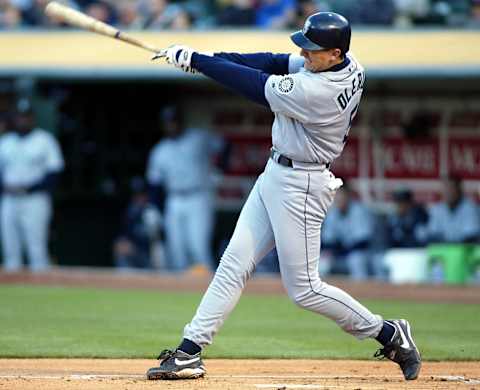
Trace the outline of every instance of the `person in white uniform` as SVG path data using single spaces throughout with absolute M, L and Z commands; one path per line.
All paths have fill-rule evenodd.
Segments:
M 421 359 L 412 337 L 410 325 L 406 320 L 385 320 L 371 311 L 345 292 L 322 281 L 318 271 L 321 227 L 326 214 L 341 183 L 329 170 L 330 163 L 340 155 L 346 142 L 352 121 L 358 109 L 365 79 L 364 69 L 349 51 L 351 31 L 349 23 L 343 16 L 329 12 L 321 12 L 307 17 L 303 30 L 293 34 L 290 39 L 301 48 L 301 56 L 285 54 L 260 53 L 250 54 L 226 53 L 202 54 L 184 46 L 175 45 L 158 53 L 157 57 L 165 56 L 168 62 L 187 72 L 200 72 L 271 110 L 275 117 L 272 127 L 272 152 L 264 171 L 257 180 L 242 210 L 231 240 L 222 257 L 218 269 L 191 322 L 185 326 L 181 343 L 175 350 L 163 350 L 159 357 L 160 365 L 147 370 L 148 379 L 197 378 L 203 376 L 206 370 L 201 358 L 201 350 L 212 342 L 214 337 L 238 301 L 247 281 L 255 270 L 256 264 L 275 246 L 277 250 L 282 281 L 290 298 L 300 307 L 332 319 L 340 328 L 359 339 L 374 338 L 384 346 L 375 353 L 379 357 L 385 357 L 399 364 L 406 380 L 416 379 L 420 371 Z
M 464 194 L 462 187 L 462 182 L 460 178 L 453 177 L 444 180 L 444 202 L 442 202 L 432 205 L 429 211 L 429 220 L 426 227 L 428 238 L 430 242 L 458 243 L 477 243 L 480 237 L 480 212 L 478 206 Z
M 372 212 L 358 200 L 354 199 L 350 187 L 344 183 L 343 187 L 339 189 L 336 195 L 335 202 L 328 212 L 322 227 L 322 241 L 326 249 L 330 249 L 334 257 L 334 262 L 343 264 L 336 264 L 337 268 L 342 270 L 345 266 L 350 276 L 353 280 L 366 280 L 372 271 L 374 276 L 381 277 L 380 264 L 375 263 L 376 258 L 370 249 L 374 236 L 374 218 Z
M 164 210 L 167 253 L 167 262 L 172 271 L 183 271 L 189 269 L 195 272 L 208 272 L 213 266 L 213 259 L 211 247 L 211 240 L 214 222 L 214 205 L 215 199 L 213 173 L 213 156 L 222 149 L 223 143 L 221 138 L 212 134 L 206 130 L 198 128 L 186 128 L 182 126 L 180 111 L 177 107 L 169 106 L 161 112 L 161 118 L 166 137 L 158 142 L 151 151 L 148 162 L 146 177 L 152 191 L 153 197 L 158 199 L 162 188 L 165 194 L 165 203 Z
M 22 252 L 25 248 L 30 271 L 36 272 L 48 270 L 50 263 L 48 248 L 48 238 L 49 226 L 52 214 L 52 205 L 51 194 L 60 173 L 65 166 L 60 147 L 53 135 L 46 131 L 34 126 L 34 117 L 30 102 L 23 98 L 17 105 L 17 112 L 15 116 L 15 131 L 8 132 L 0 138 L 0 150 L 1 200 L 1 232 L 3 255 L 3 267 L 6 272 L 16 272 L 22 269 Z

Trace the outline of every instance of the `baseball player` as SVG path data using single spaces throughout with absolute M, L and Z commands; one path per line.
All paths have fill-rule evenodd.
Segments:
M 358 109 L 365 79 L 364 69 L 349 51 L 351 31 L 349 23 L 343 16 L 329 12 L 319 12 L 306 19 L 303 30 L 290 35 L 293 42 L 301 48 L 301 57 L 295 55 L 262 53 L 244 55 L 235 53 L 202 54 L 184 46 L 174 45 L 160 53 L 173 65 L 188 72 L 200 72 L 271 110 L 276 115 L 272 128 L 272 151 L 264 171 L 257 180 L 242 210 L 231 240 L 222 257 L 218 269 L 191 322 L 185 326 L 182 343 L 174 350 L 165 350 L 159 355 L 160 365 L 148 370 L 147 377 L 151 379 L 196 378 L 203 376 L 206 371 L 201 358 L 201 350 L 209 344 L 238 301 L 245 285 L 261 258 L 275 246 L 278 254 L 282 280 L 289 297 L 299 306 L 332 319 L 345 331 L 359 339 L 374 338 L 384 345 L 374 356 L 387 358 L 399 364 L 406 380 L 416 379 L 420 371 L 421 357 L 412 337 L 410 325 L 406 320 L 385 320 L 374 314 L 345 292 L 322 281 L 318 272 L 321 226 L 336 191 L 343 183 L 329 171 L 330 163 L 342 153 L 353 118 Z
M 223 143 L 221 139 L 203 129 L 195 128 L 183 128 L 180 116 L 179 109 L 173 106 L 169 106 L 162 110 L 161 117 L 166 137 L 157 143 L 151 151 L 148 163 L 146 177 L 151 188 L 163 187 L 166 193 L 165 208 L 165 227 L 167 247 L 171 263 L 170 268 L 175 271 L 184 271 L 189 265 L 191 272 L 199 274 L 208 272 L 213 265 L 211 250 L 211 235 L 213 230 L 214 216 L 214 190 L 212 168 L 212 157 L 221 150 Z
M 360 202 L 354 199 L 350 187 L 344 183 L 342 187 L 337 192 L 335 200 L 328 213 L 323 223 L 321 240 L 325 249 L 330 249 L 334 256 L 334 262 L 344 263 L 349 273 L 350 277 L 354 280 L 364 280 L 369 278 L 369 265 L 373 266 L 374 275 L 380 277 L 379 266 L 373 263 L 374 256 L 371 255 L 370 244 L 374 236 L 374 218 L 369 209 Z
M 426 227 L 426 233 L 430 242 L 470 243 L 476 243 L 480 235 L 480 219 L 479 210 L 476 204 L 464 194 L 462 187 L 462 183 L 460 178 L 453 177 L 444 180 L 444 202 L 439 203 L 432 206 L 429 211 L 430 218 Z
M 48 232 L 52 211 L 50 192 L 53 188 L 64 165 L 61 149 L 53 136 L 45 130 L 34 127 L 34 118 L 30 102 L 24 98 L 18 103 L 16 117 L 16 131 L 4 134 L 0 140 L 0 168 L 2 197 L 1 202 L 1 233 L 4 265 L 4 269 L 8 272 L 20 271 L 22 264 L 22 244 L 25 244 L 31 270 L 35 272 L 48 270 L 49 265 L 48 242 Z

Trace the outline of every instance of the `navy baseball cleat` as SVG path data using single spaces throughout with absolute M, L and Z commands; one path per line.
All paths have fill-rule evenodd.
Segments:
M 409 322 L 403 319 L 398 320 L 385 320 L 395 328 L 395 332 L 390 342 L 376 352 L 374 356 L 381 359 L 387 358 L 399 364 L 404 376 L 406 380 L 413 380 L 417 379 L 421 366 L 421 357 L 413 339 Z
M 161 360 L 159 367 L 154 367 L 149 369 L 146 374 L 148 380 L 171 379 L 195 379 L 205 376 L 206 370 L 201 359 L 200 352 L 194 355 L 190 355 L 178 349 L 176 350 L 163 350 L 157 359 Z

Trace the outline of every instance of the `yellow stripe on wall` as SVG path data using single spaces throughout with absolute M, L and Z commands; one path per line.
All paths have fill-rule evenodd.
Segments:
M 59 67 L 76 69 L 96 67 L 103 68 L 127 67 L 164 66 L 162 60 L 157 64 L 150 64 L 150 53 L 118 41 L 87 32 L 63 31 L 59 32 L 25 32 L 0 34 L 0 68 L 28 67 Z M 353 32 L 352 50 L 365 66 L 386 67 L 413 67 L 424 66 L 435 67 L 480 66 L 480 31 L 418 31 L 396 32 L 372 31 Z M 226 51 L 249 52 L 267 51 L 278 52 L 298 52 L 298 48 L 291 43 L 288 32 L 265 32 L 248 30 L 250 31 L 177 32 L 133 33 L 136 37 L 152 43 L 160 48 L 176 43 L 186 44 L 200 51 Z

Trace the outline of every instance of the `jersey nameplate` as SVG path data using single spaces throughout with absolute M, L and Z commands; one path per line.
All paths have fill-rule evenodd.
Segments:
M 342 111 L 346 109 L 350 101 L 355 94 L 363 89 L 364 81 L 365 79 L 364 72 L 358 72 L 352 79 L 352 86 L 346 88 L 335 97 L 335 101 L 340 111 Z

